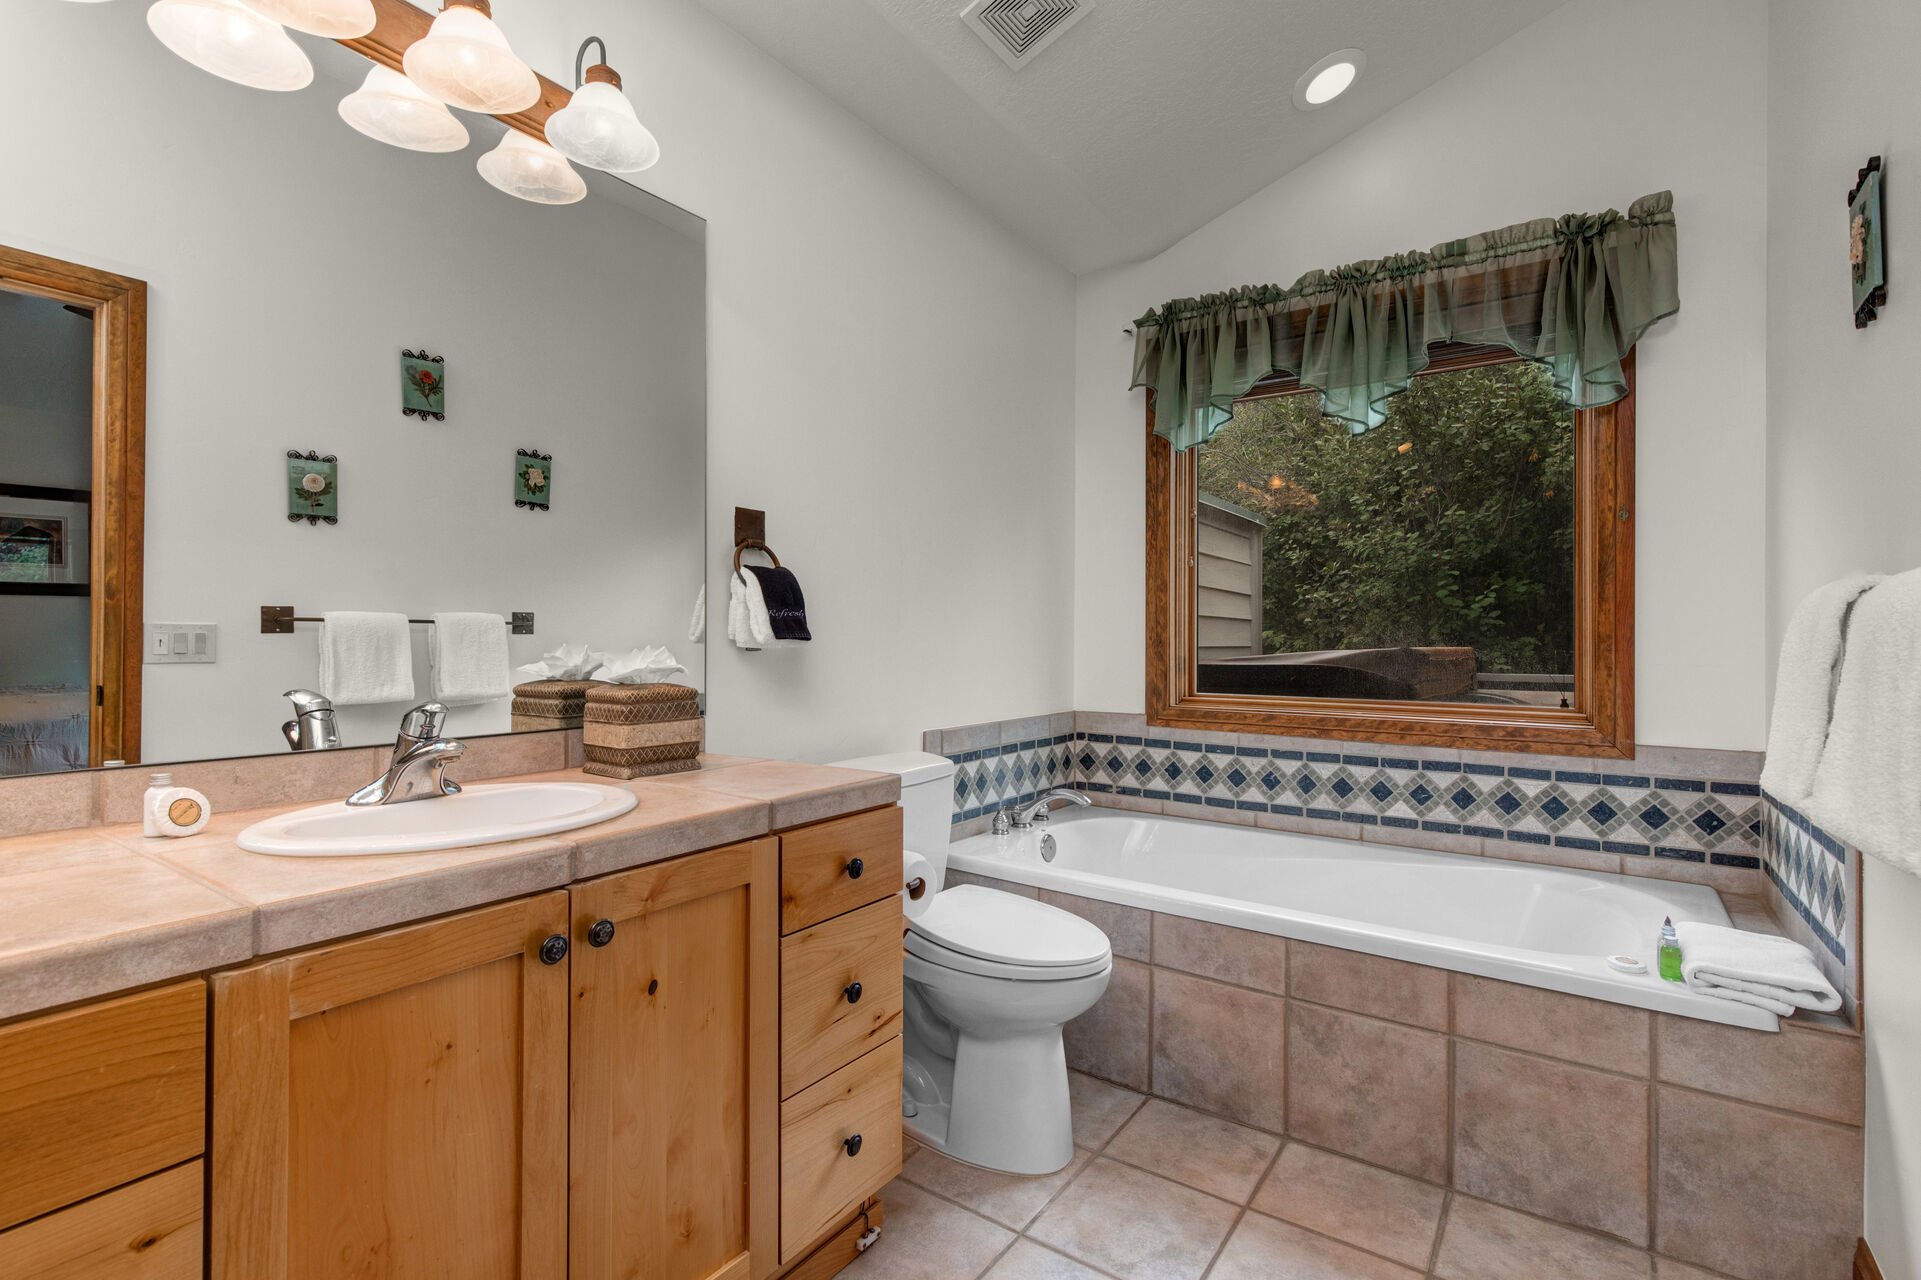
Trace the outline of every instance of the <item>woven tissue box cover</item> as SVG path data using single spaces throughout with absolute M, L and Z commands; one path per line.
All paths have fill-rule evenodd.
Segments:
M 628 779 L 696 769 L 704 741 L 704 718 L 700 713 L 696 689 L 672 684 L 627 685 L 596 685 L 587 695 L 583 726 L 585 771 L 594 775 Z
M 538 680 L 515 686 L 511 711 L 513 731 L 582 727 L 586 695 L 598 684 L 593 681 Z

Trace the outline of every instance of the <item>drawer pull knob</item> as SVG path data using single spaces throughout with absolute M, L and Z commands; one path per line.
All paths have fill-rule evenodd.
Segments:
M 857 857 L 850 860 L 846 865 L 846 872 L 850 879 L 858 879 L 863 876 L 865 868 L 863 859 Z
M 539 951 L 539 958 L 543 964 L 551 966 L 558 964 L 566 958 L 569 952 L 569 942 L 564 934 L 552 934 L 542 942 Z
M 857 1157 L 864 1142 L 861 1134 L 857 1133 L 843 1140 L 843 1147 L 849 1157 Z
M 855 981 L 844 988 L 844 996 L 849 1004 L 859 1004 L 863 994 L 863 987 L 860 981 Z
M 590 929 L 588 933 L 588 940 L 591 946 L 598 948 L 604 947 L 610 943 L 615 935 L 616 929 L 614 923 L 606 918 L 596 922 Z

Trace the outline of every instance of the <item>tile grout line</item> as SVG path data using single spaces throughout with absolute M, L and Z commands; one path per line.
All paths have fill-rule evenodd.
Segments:
M 1241 1204 L 1238 1212 L 1201 1273 L 1201 1280 L 1211 1275 L 1251 1210 L 1251 1204 L 1272 1174 L 1287 1146 L 1287 1141 L 1284 1137 L 1255 1181 L 1246 1201 Z
M 1429 1259 L 1426 1275 L 1432 1280 L 1438 1268 L 1442 1245 L 1448 1225 L 1455 1196 L 1453 1190 L 1445 1192 L 1440 1214 L 1437 1221 L 1435 1236 L 1431 1246 Z

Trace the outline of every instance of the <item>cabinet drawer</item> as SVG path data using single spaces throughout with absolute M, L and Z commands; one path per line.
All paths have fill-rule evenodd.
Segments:
M 782 1097 L 790 1096 L 901 1033 L 903 969 L 903 920 L 896 898 L 888 898 L 792 935 L 782 940 L 781 1012 L 782 1042 Z
M 898 1174 L 902 1160 L 900 1100 L 903 1042 L 897 1037 L 781 1104 L 781 1264 L 789 1263 L 827 1229 Z M 849 1144 L 858 1135 L 858 1149 L 850 1155 Z
M 791 933 L 897 893 L 902 889 L 902 811 L 896 805 L 789 831 L 781 836 L 782 933 Z
M 202 1225 L 203 1172 L 201 1162 L 194 1161 L 0 1234 L 0 1275 L 38 1280 L 199 1280 L 202 1268 Z
M 0 1229 L 201 1155 L 205 1140 L 206 988 L 197 980 L 0 1027 Z

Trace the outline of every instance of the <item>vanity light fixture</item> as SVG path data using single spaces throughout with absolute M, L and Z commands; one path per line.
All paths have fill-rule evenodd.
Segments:
M 498 189 L 523 200 L 550 205 L 572 204 L 583 199 L 587 193 L 585 181 L 559 152 L 549 145 L 510 127 L 495 148 L 478 158 L 477 167 L 483 178 Z
M 655 136 L 639 122 L 635 108 L 623 92 L 620 74 L 606 64 L 606 43 L 598 37 L 589 37 L 581 46 L 576 59 L 576 89 L 569 103 L 550 118 L 545 127 L 548 140 L 555 149 L 573 161 L 612 173 L 635 173 L 649 168 L 659 160 L 660 148 Z M 589 46 L 600 46 L 600 61 L 582 70 Z
M 493 115 L 509 115 L 523 111 L 539 102 L 540 88 L 536 73 L 514 54 L 502 32 L 492 19 L 491 0 L 448 0 L 425 36 L 407 48 L 402 60 L 405 72 L 421 89 L 449 106 Z
M 434 153 L 458 151 L 468 146 L 469 134 L 465 126 L 442 104 L 404 75 L 378 64 L 371 67 L 361 87 L 340 101 L 338 112 L 344 121 L 363 135 L 384 143 L 409 150 Z
M 353 39 L 369 34 L 378 25 L 372 0 L 244 0 L 248 7 L 270 19 L 295 30 L 335 40 Z
M 309 58 L 281 26 L 236 0 L 157 0 L 147 11 L 147 22 L 154 35 L 175 54 L 209 73 L 248 87 L 281 92 L 299 90 L 311 83 L 315 74 Z
M 1295 103 L 1300 109 L 1311 110 L 1325 105 L 1346 92 L 1358 78 L 1366 63 L 1364 52 L 1356 48 L 1346 48 L 1328 55 L 1309 68 L 1297 81 L 1294 92 Z

